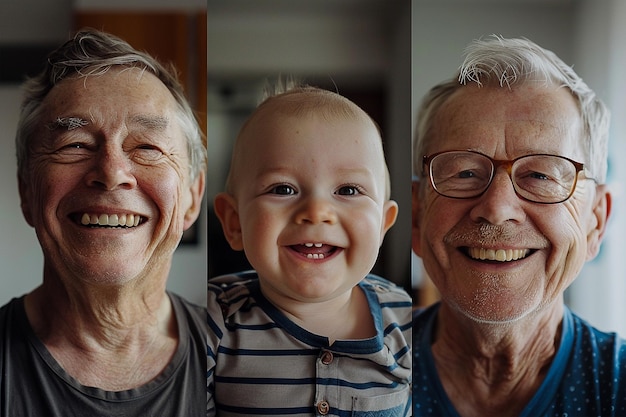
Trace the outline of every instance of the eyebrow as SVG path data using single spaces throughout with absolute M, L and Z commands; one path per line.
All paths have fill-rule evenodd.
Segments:
M 74 116 L 64 117 L 58 116 L 58 117 L 46 125 L 50 130 L 54 130 L 58 128 L 66 128 L 68 131 L 83 127 L 89 123 L 89 121 L 84 119 L 80 117 Z
M 155 130 L 165 130 L 169 124 L 169 120 L 165 117 L 160 116 L 144 115 L 136 115 L 131 118 L 131 123 L 136 124 L 148 129 Z

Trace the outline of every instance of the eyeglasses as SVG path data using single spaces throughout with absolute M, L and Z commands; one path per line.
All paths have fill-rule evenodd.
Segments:
M 481 153 L 473 151 L 444 151 L 423 157 L 423 163 L 427 170 L 432 185 L 435 191 L 443 196 L 460 199 L 467 199 L 480 196 L 488 189 L 495 175 L 497 168 L 504 167 L 511 179 L 516 194 L 521 198 L 528 201 L 545 204 L 553 204 L 563 202 L 570 198 L 574 191 L 577 183 L 579 173 L 585 170 L 583 164 L 562 156 L 543 154 L 524 155 L 513 160 L 495 160 Z M 584 179 L 594 179 L 585 176 Z

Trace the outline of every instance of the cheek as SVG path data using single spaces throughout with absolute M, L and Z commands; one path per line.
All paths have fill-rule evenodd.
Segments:
M 587 246 L 587 231 L 589 220 L 585 216 L 581 217 L 581 213 L 582 207 L 569 206 L 558 214 L 540 216 L 537 218 L 538 226 L 544 233 L 550 242 L 551 246 L 551 252 L 548 261 L 548 274 L 551 276 L 559 276 L 561 280 L 572 281 L 582 268 L 586 260 Z M 558 228 L 553 226 L 558 224 Z
M 244 247 L 247 252 L 253 250 L 257 247 L 268 246 L 270 243 L 275 246 L 278 233 L 278 229 L 282 227 L 278 222 L 282 215 L 278 208 L 270 208 L 259 205 L 251 205 L 241 210 L 240 215 L 241 229 Z M 264 244 L 259 244 L 259 242 L 264 242 Z
M 152 171 L 147 169 L 136 174 L 137 182 L 140 189 L 145 194 L 159 207 L 161 212 L 168 213 L 174 210 L 178 207 L 180 212 L 173 215 L 180 215 L 185 213 L 182 207 L 189 198 L 187 190 L 184 187 L 184 180 L 174 172 L 169 170 L 156 170 Z
M 344 214 L 342 223 L 344 228 L 351 236 L 352 245 L 358 245 L 363 249 L 362 253 L 366 252 L 368 257 L 372 257 L 375 263 L 382 242 L 383 244 L 382 233 L 383 229 L 382 212 L 380 208 L 373 208 L 369 207 L 364 209 L 355 209 L 347 210 Z
M 65 196 L 70 195 L 72 190 L 76 188 L 79 176 L 73 174 L 73 170 L 68 169 L 64 166 L 59 166 L 46 169 L 33 167 L 30 176 L 28 194 L 29 192 L 30 205 L 34 211 L 33 214 L 39 213 L 44 216 L 55 215 L 57 207 Z
M 450 204 L 450 202 L 441 197 L 437 197 L 433 200 L 430 200 L 430 203 L 421 208 L 418 221 L 420 234 L 419 238 L 421 245 L 421 251 L 426 251 L 435 252 L 443 260 L 445 256 L 444 238 L 454 227 L 458 222 L 469 215 L 466 210 L 460 211 L 461 205 L 456 203 L 456 206 L 460 209 L 454 210 L 455 204 Z

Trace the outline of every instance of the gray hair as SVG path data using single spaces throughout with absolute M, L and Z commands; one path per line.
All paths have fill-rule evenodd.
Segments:
M 28 171 L 29 149 L 41 123 L 42 103 L 52 88 L 66 78 L 77 75 L 83 77 L 105 74 L 112 66 L 136 67 L 153 74 L 166 86 L 178 104 L 178 121 L 187 140 L 187 146 L 190 159 L 190 176 L 193 181 L 206 168 L 206 145 L 205 138 L 194 113 L 185 95 L 174 68 L 168 69 L 147 53 L 136 50 L 123 40 L 110 34 L 94 30 L 84 30 L 79 32 L 71 39 L 49 54 L 44 70 L 36 76 L 27 80 L 23 85 L 24 93 L 15 141 L 19 177 L 24 178 Z
M 607 167 L 609 127 L 610 114 L 608 110 L 581 78 L 553 52 L 545 49 L 526 39 L 506 39 L 495 35 L 485 40 L 475 40 L 465 49 L 465 59 L 455 77 L 432 88 L 424 98 L 419 109 L 414 141 L 414 173 L 419 176 L 422 171 L 421 164 L 435 115 L 448 98 L 466 83 L 473 82 L 481 86 L 485 83 L 497 83 L 501 87 L 509 87 L 514 84 L 529 81 L 539 81 L 567 88 L 576 101 L 583 121 L 585 162 L 594 179 L 600 183 L 606 181 Z

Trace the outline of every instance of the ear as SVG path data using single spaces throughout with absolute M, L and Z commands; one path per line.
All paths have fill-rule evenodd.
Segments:
M 596 257 L 599 251 L 601 243 L 605 233 L 607 224 L 612 208 L 612 196 L 607 185 L 598 185 L 596 188 L 596 193 L 593 208 L 592 207 L 593 215 L 591 227 L 587 233 L 587 260 L 590 260 Z
M 185 212 L 184 221 L 184 230 L 189 229 L 199 216 L 202 204 L 202 199 L 204 194 L 205 186 L 205 176 L 204 172 L 200 172 L 195 179 L 191 185 L 189 190 L 191 198 L 191 201 L 189 206 Z
M 24 217 L 27 223 L 32 227 L 34 227 L 31 210 L 31 190 L 29 184 L 26 183 L 24 178 L 18 174 L 18 189 L 20 197 L 20 206 Z
M 224 235 L 233 250 L 239 251 L 243 250 L 243 242 L 241 226 L 236 200 L 233 196 L 227 193 L 219 193 L 214 200 L 214 209 L 217 216 L 221 223 Z
M 418 181 L 413 181 L 412 184 L 412 248 L 415 253 L 419 256 L 421 256 L 421 243 L 420 214 L 420 201 L 419 199 L 420 185 Z
M 384 204 L 383 209 L 383 220 L 381 230 L 380 241 L 381 245 L 387 231 L 395 224 L 397 218 L 398 212 L 398 205 L 395 201 L 391 200 L 387 200 Z

